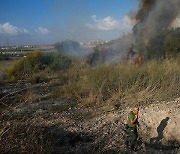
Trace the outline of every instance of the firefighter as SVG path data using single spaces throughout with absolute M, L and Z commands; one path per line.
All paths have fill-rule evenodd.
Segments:
M 127 130 L 128 134 L 128 143 L 127 143 L 131 150 L 133 151 L 137 151 L 137 137 L 138 139 L 137 127 L 139 126 L 138 117 L 139 109 L 136 105 L 136 107 L 134 107 L 132 111 L 128 114 L 127 126 L 128 126 Z

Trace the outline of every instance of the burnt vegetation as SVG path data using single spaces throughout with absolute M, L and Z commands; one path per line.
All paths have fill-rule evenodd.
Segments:
M 140 0 L 140 8 L 134 17 L 137 21 L 133 29 L 133 34 L 126 36 L 102 45 L 96 46 L 94 52 L 84 57 L 82 55 L 83 50 L 77 42 L 67 40 L 55 44 L 56 51 L 49 53 L 44 53 L 40 51 L 33 51 L 15 61 L 0 73 L 0 153 L 85 153 L 89 152 L 96 153 L 122 153 L 126 151 L 123 143 L 124 135 L 123 121 L 120 117 L 125 115 L 118 109 L 122 110 L 137 103 L 145 108 L 149 105 L 155 104 L 155 106 L 165 101 L 175 100 L 180 97 L 180 28 L 170 28 L 172 23 L 178 15 L 179 4 L 179 0 L 170 1 L 146 0 Z M 175 138 L 168 147 L 169 151 L 176 153 L 180 143 Z M 142 61 L 139 63 L 135 63 L 138 54 L 142 54 Z M 7 60 L 10 58 L 0 53 L 0 60 Z M 129 62 L 128 51 L 133 53 L 132 62 Z M 151 152 L 151 144 L 146 147 L 146 151 Z M 171 14 L 167 6 L 175 11 Z M 168 17 L 161 19 L 163 13 Z M 171 148 L 174 143 L 178 145 L 172 149 Z M 119 121 L 115 118 L 121 119 Z
M 3 153 L 23 152 L 28 153 L 32 152 L 37 153 L 50 153 L 93 152 L 101 153 L 106 152 L 112 152 L 117 153 L 125 151 L 125 147 L 117 148 L 117 145 L 123 145 L 123 134 L 121 134 L 123 127 L 121 123 L 115 124 L 114 121 L 108 125 L 106 121 L 99 129 L 87 133 L 87 126 L 80 125 L 92 118 L 106 113 L 110 113 L 120 108 L 133 105 L 134 102 L 139 102 L 143 105 L 147 105 L 157 101 L 171 100 L 180 97 L 179 80 L 180 73 L 179 54 L 176 52 L 176 57 L 172 56 L 167 56 L 160 60 L 153 59 L 138 65 L 123 63 L 110 64 L 108 65 L 103 64 L 91 66 L 91 65 L 82 63 L 78 60 L 72 59 L 60 53 L 53 53 L 45 55 L 38 51 L 30 54 L 16 62 L 7 71 L 7 75 L 5 79 L 1 81 L 1 93 L 0 97 L 1 107 L 1 126 L 0 139 L 2 143 L 0 147 L 0 151 Z M 92 125 L 96 128 L 96 123 Z M 115 136 L 119 133 L 119 138 Z M 90 125 L 88 129 L 92 129 Z M 108 147 L 109 144 L 113 147 Z M 172 149 L 168 146 L 171 151 Z M 73 130 L 68 129 L 73 128 Z

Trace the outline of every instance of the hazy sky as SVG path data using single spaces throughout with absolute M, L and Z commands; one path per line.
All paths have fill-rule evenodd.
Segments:
M 78 41 L 86 41 L 92 39 L 99 39 L 108 40 L 115 39 L 130 31 L 132 27 L 128 20 L 127 15 L 130 11 L 137 9 L 138 5 L 138 0 L 0 0 L 0 45 L 26 44 L 49 43 L 55 43 L 55 42 L 67 39 L 72 39 Z

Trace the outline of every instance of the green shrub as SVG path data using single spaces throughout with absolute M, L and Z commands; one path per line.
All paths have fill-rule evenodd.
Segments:
M 66 70 L 69 69 L 72 63 L 72 59 L 66 56 L 60 52 L 53 52 L 55 53 L 50 53 L 44 56 L 43 59 L 43 63 L 48 66 L 47 70 L 48 69 L 52 71 L 62 70 Z
M 36 73 L 42 69 L 43 69 L 43 63 L 42 65 L 41 60 L 43 56 L 42 52 L 38 51 L 33 52 L 29 53 L 26 57 L 24 57 L 13 64 L 8 70 L 8 75 L 10 79 L 24 78 L 25 76 L 29 76 L 35 73 Z
M 25 57 L 24 57 L 13 64 L 8 70 L 8 76 L 11 80 L 18 79 L 22 79 L 26 77 L 30 77 L 37 73 L 44 71 L 51 72 L 61 70 L 66 70 L 71 66 L 72 60 L 68 57 L 59 52 L 55 53 L 57 52 L 52 53 L 44 54 L 40 51 L 33 51 L 35 52 L 31 52 Z

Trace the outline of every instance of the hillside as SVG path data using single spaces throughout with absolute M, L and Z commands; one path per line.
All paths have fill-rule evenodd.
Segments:
M 44 71 L 41 67 L 41 72 L 36 71 L 34 75 L 31 74 L 24 80 L 17 79 L 12 81 L 1 81 L 0 88 L 0 110 L 1 114 L 0 121 L 0 139 L 1 143 L 0 148 L 1 153 L 73 153 L 130 153 L 124 143 L 126 136 L 125 126 L 128 113 L 134 105 L 138 105 L 140 109 L 139 119 L 140 123 L 139 136 L 140 136 L 138 153 L 158 153 L 166 154 L 173 153 L 175 154 L 179 152 L 180 143 L 179 128 L 178 122 L 180 119 L 179 115 L 180 99 L 180 86 L 179 78 L 180 74 L 179 63 L 179 58 L 165 59 L 162 61 L 153 60 L 139 65 L 113 64 L 93 67 L 78 64 L 70 67 L 68 69 L 56 71 L 51 73 L 47 72 L 46 67 L 51 66 L 58 61 L 52 61 L 53 63 L 46 66 Z M 34 65 L 40 63 L 31 60 Z M 59 56 L 65 60 L 65 56 L 59 55 Z M 42 55 L 38 51 L 38 57 Z M 49 68 L 55 69 L 53 66 Z
M 61 98 L 57 98 L 55 99 L 51 98 L 48 92 L 51 88 L 55 88 L 53 83 L 57 79 L 53 79 L 49 83 L 45 83 L 31 86 L 29 90 L 19 91 L 17 95 L 21 96 L 26 91 L 31 91 L 31 95 L 26 95 L 26 101 L 23 101 L 19 104 L 15 104 L 3 111 L 1 109 L 1 144 L 0 149 L 1 153 L 12 152 L 24 152 L 29 153 L 33 152 L 38 153 L 86 153 L 128 153 L 128 149 L 124 146 L 124 138 L 126 137 L 125 128 L 127 114 L 132 108 L 120 102 L 116 102 L 120 105 L 118 106 L 111 103 L 104 105 L 100 105 L 86 108 L 79 106 L 76 102 Z M 140 110 L 140 124 L 139 135 L 141 138 L 141 142 L 139 142 L 139 149 L 137 153 L 151 153 L 166 154 L 173 153 L 175 154 L 179 152 L 179 143 L 180 137 L 178 132 L 179 128 L 178 122 L 180 119 L 179 115 L 180 99 L 178 98 L 172 101 L 166 101 L 154 102 L 149 105 L 142 103 L 139 104 Z M 162 131 L 164 139 L 156 143 L 152 140 L 157 138 L 157 127 L 161 125 L 162 121 L 167 117 L 169 118 L 167 125 L 163 126 Z M 12 90 L 15 85 L 11 84 L 5 88 L 11 87 Z M 22 89 L 22 87 L 17 86 L 15 90 Z M 13 99 L 13 94 L 7 97 Z M 32 96 L 29 99 L 28 96 Z

